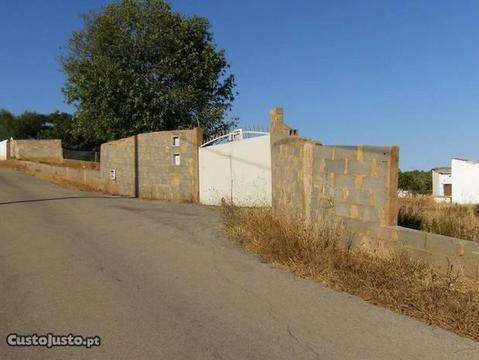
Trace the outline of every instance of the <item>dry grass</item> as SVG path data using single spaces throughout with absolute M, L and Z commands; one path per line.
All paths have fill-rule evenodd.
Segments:
M 396 253 L 386 258 L 379 258 L 359 249 L 353 249 L 347 245 L 347 230 L 340 224 L 325 220 L 314 228 L 306 228 L 299 224 L 273 218 L 271 208 L 240 208 L 232 206 L 224 206 L 223 211 L 226 228 L 229 235 L 240 242 L 250 251 L 259 255 L 262 260 L 289 270 L 302 277 L 318 281 L 330 287 L 356 295 L 370 302 L 454 332 L 460 335 L 479 340 L 479 291 L 469 283 L 455 275 L 452 270 L 447 274 L 442 274 L 422 263 L 411 260 L 402 253 Z
M 414 197 L 400 199 L 400 207 L 398 220 L 398 224 L 401 226 L 429 232 L 458 238 L 466 240 L 479 241 L 479 206 L 475 205 L 462 205 L 442 203 L 437 203 L 430 197 Z

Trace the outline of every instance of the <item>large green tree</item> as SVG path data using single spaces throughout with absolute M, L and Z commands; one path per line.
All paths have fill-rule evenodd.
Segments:
M 75 116 L 75 131 L 97 143 L 142 132 L 188 128 L 199 126 L 209 133 L 228 128 L 233 125 L 233 121 L 225 119 L 234 99 L 234 77 L 229 72 L 229 65 L 222 50 L 218 50 L 214 43 L 208 20 L 199 16 L 185 17 L 172 11 L 169 5 L 163 0 L 121 0 L 107 5 L 100 13 L 91 12 L 83 16 L 84 28 L 72 34 L 69 44 L 69 50 L 62 60 L 67 79 L 64 91 L 68 103 L 74 104 L 78 110 Z

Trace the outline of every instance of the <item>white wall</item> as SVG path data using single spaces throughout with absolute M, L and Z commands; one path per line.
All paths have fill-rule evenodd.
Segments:
M 7 160 L 7 150 L 8 140 L 5 140 L 0 142 L 0 161 L 5 160 Z
M 272 200 L 271 187 L 271 158 L 270 134 L 228 143 L 200 148 L 199 153 L 199 175 L 200 203 L 214 205 L 220 204 L 222 198 L 235 204 L 244 206 L 251 205 L 271 204 Z
M 479 163 L 465 160 L 453 159 L 451 163 L 452 171 L 452 202 L 462 204 L 479 203 Z
M 437 197 L 441 197 L 444 196 L 444 184 L 452 184 L 452 178 L 451 174 L 442 174 L 433 170 L 432 172 L 433 186 L 433 196 Z

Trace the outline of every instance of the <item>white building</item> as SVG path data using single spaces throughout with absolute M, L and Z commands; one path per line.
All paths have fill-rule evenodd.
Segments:
M 446 201 L 450 201 L 452 194 L 452 184 L 451 167 L 437 167 L 432 169 L 433 190 L 432 188 L 433 197 L 439 201 L 443 200 Z
M 459 204 L 479 204 L 479 162 L 460 159 L 451 159 L 451 167 L 439 167 L 432 169 L 433 191 L 433 196 L 436 201 L 448 201 Z
M 474 204 L 479 203 L 479 162 L 459 159 L 452 159 L 451 163 L 452 181 L 452 202 L 460 204 Z

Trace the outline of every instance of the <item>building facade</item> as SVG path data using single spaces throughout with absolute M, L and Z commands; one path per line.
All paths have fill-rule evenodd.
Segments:
M 479 204 L 479 162 L 475 161 L 460 159 L 455 158 L 451 160 L 451 167 L 439 167 L 432 169 L 433 187 L 433 197 L 438 202 L 443 201 L 461 204 Z
M 469 160 L 457 159 L 452 159 L 451 163 L 452 179 L 452 202 L 460 204 L 479 204 L 479 162 Z
M 452 195 L 452 184 L 451 167 L 437 167 L 432 169 L 433 189 L 433 197 L 438 201 L 451 201 Z

